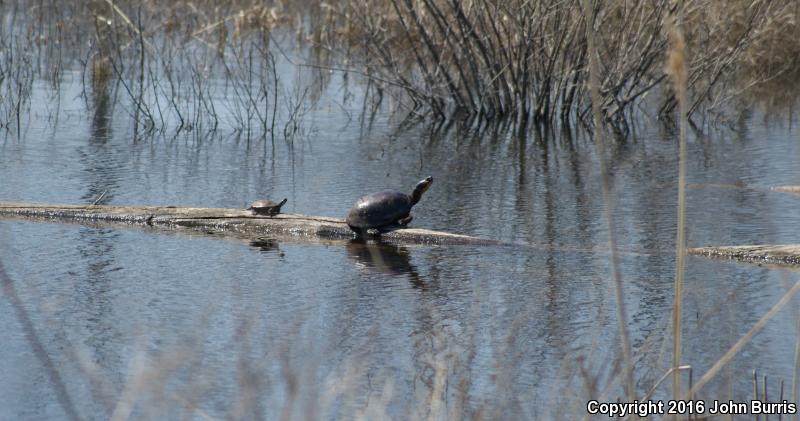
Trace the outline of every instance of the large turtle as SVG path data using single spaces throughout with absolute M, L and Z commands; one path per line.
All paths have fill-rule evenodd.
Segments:
M 394 191 L 387 191 L 371 194 L 358 199 L 347 216 L 346 222 L 351 229 L 359 234 L 367 233 L 372 235 L 376 235 L 395 226 L 406 226 L 412 219 L 410 212 L 412 207 L 419 202 L 423 193 L 428 190 L 432 183 L 432 177 L 428 177 L 418 182 L 411 194 Z
M 281 208 L 287 201 L 286 197 L 279 203 L 269 200 L 258 200 L 252 203 L 250 207 L 246 209 L 251 211 L 255 214 L 263 215 L 274 216 L 280 213 Z

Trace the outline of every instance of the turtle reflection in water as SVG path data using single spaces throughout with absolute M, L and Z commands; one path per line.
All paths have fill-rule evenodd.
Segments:
M 273 201 L 269 200 L 258 200 L 252 203 L 250 207 L 246 209 L 251 210 L 254 214 L 263 215 L 274 216 L 279 214 L 282 206 L 288 201 L 285 197 L 281 202 L 277 203 Z
M 432 177 L 428 177 L 418 182 L 411 194 L 394 191 L 387 191 L 371 194 L 358 199 L 347 216 L 346 222 L 351 229 L 360 235 L 364 234 L 377 235 L 395 228 L 407 225 L 413 218 L 410 214 L 411 208 L 418 203 L 422 196 L 430 187 L 433 181 Z
M 250 246 L 257 248 L 263 253 L 272 254 L 276 254 L 280 257 L 284 257 L 284 252 L 280 249 L 278 240 L 273 238 L 258 238 L 249 242 Z
M 428 284 L 418 272 L 416 268 L 411 262 L 411 255 L 408 248 L 380 242 L 365 241 L 361 239 L 352 239 L 346 246 L 346 252 L 350 258 L 358 267 L 374 273 L 381 273 L 392 276 L 400 276 L 407 277 L 410 281 L 413 288 L 421 290 L 429 290 Z

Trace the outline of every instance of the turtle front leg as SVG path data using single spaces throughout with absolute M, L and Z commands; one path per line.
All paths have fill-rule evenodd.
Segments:
M 407 217 L 399 219 L 397 222 L 399 225 L 404 226 L 408 225 L 411 221 L 412 221 L 413 217 L 412 215 L 408 215 Z

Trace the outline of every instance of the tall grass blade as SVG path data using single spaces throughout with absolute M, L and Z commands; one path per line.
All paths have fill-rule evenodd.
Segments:
M 594 36 L 594 11 L 589 0 L 584 0 L 583 5 L 586 21 L 586 35 L 588 43 L 589 63 L 589 81 L 595 131 L 595 138 L 600 167 L 602 190 L 608 233 L 609 248 L 611 252 L 612 276 L 615 292 L 618 327 L 622 343 L 624 379 L 627 398 L 632 402 L 635 398 L 635 388 L 633 378 L 633 365 L 627 325 L 627 317 L 625 309 L 618 255 L 617 251 L 613 218 L 613 204 L 610 196 L 607 166 L 605 159 L 605 147 L 602 123 L 600 89 L 598 76 L 599 72 L 598 58 Z
M 79 415 L 74 404 L 67 391 L 66 385 L 59 372 L 56 364 L 49 355 L 34 327 L 33 322 L 30 316 L 18 294 L 13 282 L 7 274 L 1 261 L 0 262 L 0 281 L 3 293 L 13 308 L 24 333 L 25 337 L 32 349 L 34 355 L 44 367 L 44 372 L 52 385 L 58 402 L 64 411 L 67 418 L 72 421 L 76 421 L 82 419 Z
M 670 47 L 668 57 L 667 71 L 672 79 L 675 87 L 675 95 L 678 102 L 679 116 L 679 156 L 677 222 L 676 257 L 676 269 L 674 291 L 673 320 L 673 353 L 672 366 L 677 368 L 680 364 L 682 347 L 681 322 L 686 244 L 685 243 L 685 215 L 686 163 L 687 147 L 686 143 L 687 131 L 687 109 L 686 86 L 687 77 L 685 43 L 681 32 L 674 20 L 669 20 L 668 25 L 668 34 Z M 673 395 L 677 400 L 681 393 L 680 372 L 676 371 L 673 375 Z
M 691 395 L 698 391 L 714 377 L 727 363 L 731 361 L 746 344 L 789 302 L 800 289 L 800 280 L 789 290 L 783 296 L 768 312 L 764 314 L 744 336 L 740 339 L 701 377 L 690 391 Z

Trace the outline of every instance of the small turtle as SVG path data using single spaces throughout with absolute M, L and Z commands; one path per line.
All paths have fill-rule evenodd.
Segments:
M 411 194 L 394 191 L 387 191 L 371 194 L 358 199 L 347 216 L 346 222 L 352 230 L 359 234 L 367 233 L 373 235 L 377 235 L 381 232 L 396 226 L 406 226 L 413 218 L 410 214 L 411 208 L 419 202 L 423 193 L 429 189 L 433 181 L 432 177 L 428 177 L 418 182 Z
M 288 201 L 285 197 L 279 204 L 275 202 L 270 200 L 258 200 L 252 203 L 250 207 L 246 209 L 251 211 L 255 214 L 273 216 L 278 215 L 282 206 Z

